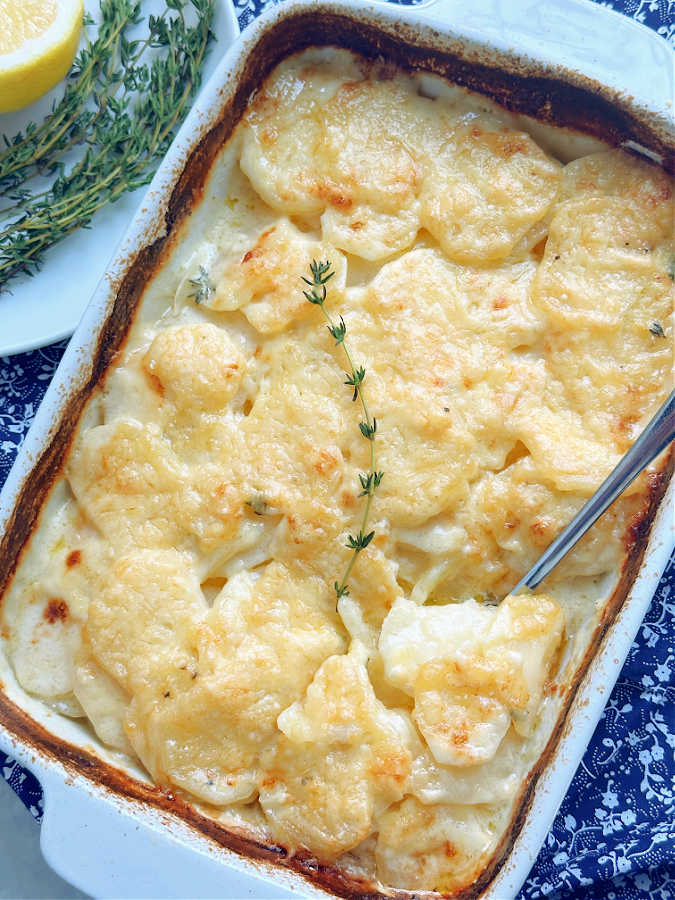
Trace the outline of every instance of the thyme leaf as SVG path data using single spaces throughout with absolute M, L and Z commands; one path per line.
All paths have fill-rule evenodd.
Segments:
M 365 438 L 371 441 L 373 440 L 377 429 L 377 423 L 375 418 L 373 418 L 372 423 L 367 421 L 359 423 L 359 427 L 362 434 Z
M 335 340 L 336 346 L 344 341 L 346 331 L 346 326 L 343 318 L 341 315 L 339 325 L 328 326 L 329 333 Z
M 351 375 L 347 373 L 347 377 L 345 381 L 345 385 L 353 387 L 354 391 L 352 399 L 354 403 L 357 399 L 359 394 L 359 390 L 365 378 L 365 370 L 362 366 L 352 371 Z
M 372 495 L 380 483 L 384 474 L 383 472 L 369 472 L 367 475 L 359 474 L 359 478 L 362 489 L 359 495 L 359 497 Z
M 194 290 L 187 295 L 198 305 L 208 300 L 213 292 L 214 286 L 210 280 L 208 271 L 200 264 L 198 276 L 193 279 L 189 279 L 189 284 L 193 286 Z
M 348 537 L 346 546 L 359 552 L 367 547 L 374 536 L 374 530 L 365 535 L 361 529 L 356 537 L 349 535 Z

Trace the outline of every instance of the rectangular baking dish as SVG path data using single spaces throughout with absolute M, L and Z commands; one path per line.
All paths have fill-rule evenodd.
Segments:
M 276 63 L 291 52 L 315 44 L 340 44 L 371 56 L 380 54 L 404 66 L 426 69 L 488 94 L 511 109 L 638 150 L 674 169 L 675 152 L 670 109 L 673 93 L 670 51 L 659 38 L 619 15 L 581 0 L 559 0 L 533 5 L 526 0 L 482 0 L 469 6 L 449 0 L 409 9 L 350 0 L 339 3 L 293 0 L 262 15 L 226 54 L 179 133 L 66 352 L 0 498 L 0 593 L 8 582 L 60 467 L 82 408 L 122 344 L 146 278 L 154 271 L 185 210 L 200 199 L 200 186 L 216 153 L 242 114 L 251 93 Z M 77 723 L 60 717 L 21 690 L 0 651 L 0 747 L 33 771 L 42 783 L 46 800 L 41 844 L 48 863 L 66 879 L 94 896 L 135 897 L 364 896 L 365 889 L 331 869 L 287 861 L 279 848 L 260 845 L 226 831 L 172 795 L 156 790 L 140 771 L 126 770 Z M 634 549 L 583 662 L 548 747 L 531 776 L 507 836 L 476 886 L 461 896 L 500 900 L 515 896 L 532 865 L 602 711 L 673 547 L 674 491 L 665 476 L 654 481 L 651 511 L 636 533 Z

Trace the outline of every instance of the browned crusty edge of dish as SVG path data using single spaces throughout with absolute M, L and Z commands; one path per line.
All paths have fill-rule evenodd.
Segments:
M 616 145 L 632 140 L 663 157 L 666 169 L 675 171 L 675 140 L 661 129 L 652 128 L 647 117 L 633 111 L 612 92 L 589 79 L 501 57 L 491 51 L 466 48 L 429 29 L 420 31 L 404 24 L 381 26 L 363 16 L 341 12 L 337 7 L 322 4 L 311 12 L 292 13 L 271 25 L 245 55 L 233 94 L 225 103 L 215 126 L 198 142 L 176 179 L 166 211 L 166 233 L 129 258 L 126 272 L 114 287 L 116 298 L 101 333 L 92 359 L 74 384 L 59 422 L 22 488 L 0 544 L 0 596 L 6 590 L 52 486 L 59 474 L 83 408 L 123 345 L 145 285 L 166 258 L 180 223 L 200 200 L 204 184 L 216 155 L 245 111 L 248 100 L 272 69 L 287 55 L 313 45 L 335 45 L 351 49 L 368 58 L 382 57 L 403 68 L 429 71 L 488 96 L 512 110 L 596 136 Z M 133 778 L 82 749 L 54 737 L 0 692 L 0 721 L 7 730 L 37 752 L 56 758 L 67 768 L 120 795 L 146 803 L 160 811 L 176 815 L 213 841 L 255 861 L 270 862 L 295 870 L 316 885 L 340 897 L 382 897 L 370 884 L 348 876 L 336 867 L 320 865 L 300 855 L 291 857 L 283 847 L 269 846 L 233 832 L 198 812 L 176 792 L 168 793 Z M 510 826 L 476 883 L 451 895 L 459 900 L 479 897 L 504 863 L 521 829 L 533 799 L 535 785 L 564 732 L 572 700 L 602 640 L 616 618 L 641 563 L 654 515 L 673 470 L 673 453 L 650 480 L 648 497 L 640 514 L 629 525 L 625 538 L 626 558 L 617 588 L 605 608 L 584 656 L 566 692 L 563 706 L 547 746 L 522 788 Z M 388 897 L 412 897 L 408 891 L 390 891 Z

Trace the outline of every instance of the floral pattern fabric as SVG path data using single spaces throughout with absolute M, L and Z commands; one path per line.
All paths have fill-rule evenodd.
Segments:
M 534 866 L 520 894 L 521 900 L 675 900 L 675 557 L 668 566 L 593 737 Z M 64 350 L 65 341 L 49 347 L 0 360 L 0 485 L 3 483 Z M 653 29 L 675 46 L 675 0 L 615 0 L 600 4 L 614 9 Z M 18 794 L 38 822 L 42 815 L 42 796 L 39 783 L 31 773 L 0 753 L 0 774 Z M 234 0 L 241 27 L 245 27 L 271 0 Z M 390 0 L 406 4 L 416 0 Z

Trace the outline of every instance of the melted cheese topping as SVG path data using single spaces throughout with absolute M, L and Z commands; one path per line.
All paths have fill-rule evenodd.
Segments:
M 505 594 L 593 492 L 664 397 L 672 368 L 672 184 L 659 170 L 617 151 L 598 151 L 564 165 L 550 156 L 502 110 L 475 94 L 438 84 L 431 100 L 428 77 L 379 72 L 346 52 L 310 50 L 283 63 L 265 83 L 215 165 L 203 196 L 146 292 L 127 344 L 85 413 L 57 488 L 1 609 L 8 653 L 21 686 L 70 716 L 86 716 L 102 743 L 140 761 L 160 786 L 181 791 L 238 828 L 394 888 L 451 892 L 475 881 L 503 836 L 523 783 L 550 735 L 566 689 L 621 569 L 626 528 L 645 503 L 646 477 L 618 501 L 547 581 L 547 594 L 508 597 L 498 607 L 485 601 Z M 334 270 L 326 304 L 345 321 L 354 360 L 367 368 L 367 397 L 378 422 L 377 467 L 386 473 L 373 502 L 374 540 L 360 556 L 336 610 L 332 586 L 350 559 L 344 540 L 360 526 L 359 476 L 370 457 L 342 371 L 344 362 L 318 310 L 303 298 L 301 280 L 312 259 L 330 259 Z

